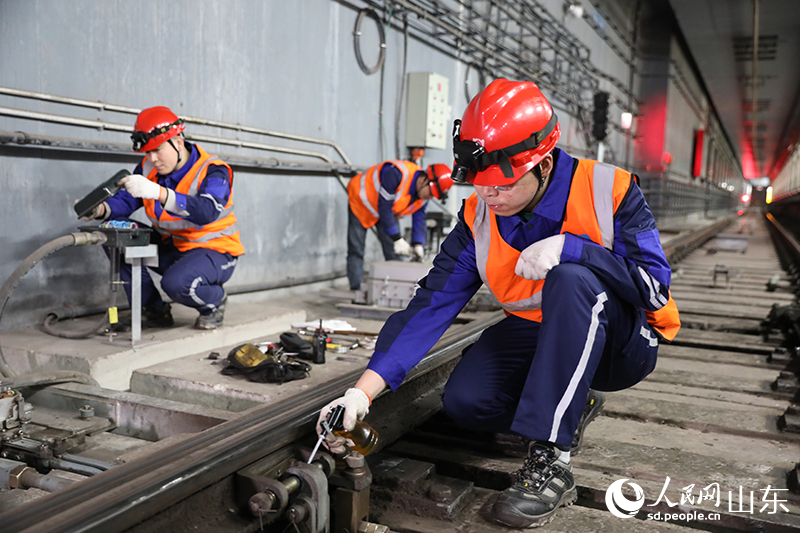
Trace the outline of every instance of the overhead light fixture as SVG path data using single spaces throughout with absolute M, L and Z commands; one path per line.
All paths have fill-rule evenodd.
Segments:
M 623 112 L 621 115 L 621 127 L 626 130 L 631 128 L 632 124 L 633 115 L 629 112 Z

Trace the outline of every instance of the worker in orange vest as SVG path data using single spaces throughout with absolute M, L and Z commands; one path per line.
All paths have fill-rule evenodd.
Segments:
M 375 165 L 351 179 L 348 185 L 349 206 L 347 270 L 351 290 L 358 290 L 363 280 L 363 260 L 367 230 L 376 226 L 385 260 L 397 260 L 401 256 L 413 255 L 418 260 L 422 260 L 426 238 L 426 202 L 432 198 L 444 201 L 453 182 L 450 176 L 450 168 L 443 164 L 432 164 L 424 171 L 417 164 L 408 161 L 392 160 Z M 411 245 L 403 238 L 397 224 L 397 219 L 404 216 L 412 216 L 412 240 Z
M 468 428 L 516 435 L 528 441 L 528 456 L 509 486 L 494 503 L 491 514 L 495 521 L 516 528 L 535 528 L 551 521 L 559 507 L 573 503 L 578 496 L 569 457 L 580 450 L 586 425 L 600 413 L 604 400 L 602 393 L 634 386 L 655 368 L 659 343 L 672 341 L 680 327 L 679 314 L 669 291 L 671 273 L 654 220 L 633 174 L 601 162 L 575 158 L 556 147 L 561 130 L 555 111 L 535 83 L 496 79 L 473 99 L 453 129 L 454 181 L 473 184 L 475 193 L 465 201 L 457 223 L 445 239 L 428 275 L 420 281 L 407 308 L 392 315 L 383 326 L 367 369 L 353 387 L 320 411 L 320 423 L 335 405 L 345 405 L 344 428 L 348 430 L 367 413 L 372 402 L 387 386 L 395 390 L 438 340 L 482 284 L 486 284 L 505 311 L 507 317 L 483 331 L 479 339 L 465 351 L 449 377 L 441 401 L 451 419 Z M 346 441 L 340 436 L 326 435 L 326 444 L 333 452 L 342 450 Z
M 232 187 L 233 173 L 229 165 L 183 138 L 185 124 L 169 108 L 160 106 L 145 109 L 138 115 L 131 138 L 135 152 L 144 152 L 145 156 L 132 173 L 120 180 L 121 189 L 84 218 L 126 220 L 136 210 L 142 206 L 154 230 L 154 238 L 158 246 L 158 266 L 150 268 L 162 276 L 161 288 L 172 301 L 197 309 L 199 314 L 195 322 L 196 329 L 214 329 L 222 325 L 227 298 L 223 285 L 230 279 L 239 258 L 244 253 L 233 209 Z M 147 270 L 142 269 L 143 327 L 170 327 L 174 324 L 170 304 L 163 301 Z M 121 277 L 130 302 L 130 266 L 124 263 L 121 267 Z

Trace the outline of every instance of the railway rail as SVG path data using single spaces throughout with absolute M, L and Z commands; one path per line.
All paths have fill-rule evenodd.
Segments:
M 800 438 L 797 404 L 797 355 L 791 344 L 800 339 L 794 308 L 800 249 L 780 223 L 755 211 L 664 242 L 673 268 L 672 293 L 679 307 L 684 326 L 673 344 L 660 346 L 658 367 L 645 381 L 629 390 L 607 394 L 604 413 L 587 428 L 583 451 L 572 459 L 580 495 L 577 504 L 560 510 L 546 531 L 745 531 L 784 532 L 800 530 L 800 495 L 797 491 Z M 455 427 L 440 410 L 440 392 L 462 349 L 503 314 L 481 313 L 446 334 L 397 392 L 375 398 L 368 420 L 381 434 L 382 449 L 372 456 L 335 462 L 325 454 L 309 466 L 306 462 L 318 410 L 356 381 L 362 367 L 281 404 L 256 407 L 170 443 L 167 438 L 157 451 L 117 466 L 0 514 L 1 531 L 149 531 L 326 531 L 487 532 L 509 531 L 488 521 L 487 510 L 521 464 L 525 453 L 521 440 Z M 89 384 L 53 385 L 65 394 L 89 393 Z M 630 517 L 613 503 L 637 507 Z

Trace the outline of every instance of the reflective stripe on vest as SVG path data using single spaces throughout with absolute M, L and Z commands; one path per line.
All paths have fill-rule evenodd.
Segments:
M 157 225 L 161 228 L 170 231 L 197 228 L 197 224 L 182 219 L 180 220 L 159 220 Z M 233 212 L 233 206 L 230 206 L 220 211 L 215 221 L 221 220 Z M 236 222 L 232 225 L 235 226 Z
M 380 195 L 380 187 L 381 189 L 379 174 L 377 170 L 377 166 L 373 166 L 364 173 L 362 174 L 360 182 L 359 198 L 364 206 L 374 218 L 379 218 L 379 214 L 376 207 L 372 205 L 370 201 L 367 197 L 367 179 L 371 177 L 372 185 Z
M 352 178 L 347 186 L 350 209 L 365 228 L 373 227 L 380 219 L 378 208 L 379 197 L 383 197 L 385 200 L 393 202 L 392 210 L 396 216 L 402 216 L 416 212 L 425 202 L 419 201 L 409 204 L 410 197 L 408 193 L 413 176 L 420 169 L 417 165 L 411 162 L 392 160 L 373 166 Z M 380 171 L 386 164 L 391 164 L 401 172 L 402 176 L 400 184 L 395 191 L 381 190 Z
M 411 173 L 406 168 L 402 180 L 396 192 L 393 207 L 393 212 L 398 216 L 404 216 L 411 215 L 422 207 L 426 201 L 418 200 L 411 202 L 412 196 L 410 192 L 414 176 L 417 172 Z
M 202 226 L 173 215 L 162 209 L 160 219 L 155 214 L 155 200 L 144 200 L 145 211 L 155 230 L 163 235 L 172 237 L 176 247 L 182 252 L 197 247 L 209 248 L 236 256 L 245 253 L 239 237 L 237 220 L 233 214 L 232 181 L 229 167 L 216 156 L 211 156 L 195 144 L 199 154 L 198 159 L 176 186 L 175 191 L 184 195 L 197 197 L 200 184 L 205 178 L 209 165 L 215 164 L 227 169 L 230 188 L 230 194 L 227 202 L 214 220 Z M 145 157 L 143 168 L 151 168 L 146 177 L 157 184 L 158 176 L 156 171 Z
M 603 247 L 609 250 L 613 250 L 614 234 L 614 199 L 613 195 L 615 172 L 617 168 L 601 163 L 596 163 L 593 169 L 593 190 L 594 206 L 598 224 L 600 228 Z
M 544 280 L 528 280 L 515 275 L 514 268 L 521 252 L 513 248 L 502 238 L 497 227 L 497 217 L 477 195 L 473 194 L 465 203 L 464 220 L 473 232 L 477 267 L 481 279 L 498 300 L 505 311 L 533 321 L 541 321 L 541 292 Z M 612 251 L 614 239 L 614 214 L 630 186 L 631 174 L 611 166 L 587 160 L 579 160 L 573 174 L 561 232 L 584 236 Z M 679 315 L 675 304 L 671 297 L 660 310 L 646 312 L 651 327 L 667 340 L 672 340 L 680 327 Z M 664 303 L 664 297 L 660 295 L 659 303 Z

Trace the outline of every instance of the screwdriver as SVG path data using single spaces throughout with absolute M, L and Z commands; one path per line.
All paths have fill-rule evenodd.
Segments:
M 312 451 L 307 463 L 310 464 L 313 460 L 319 448 L 326 436 L 332 432 L 337 426 L 341 426 L 343 417 L 345 410 L 345 405 L 340 404 L 335 407 L 332 407 L 327 417 L 320 424 L 323 430 L 320 434 L 317 442 Z

